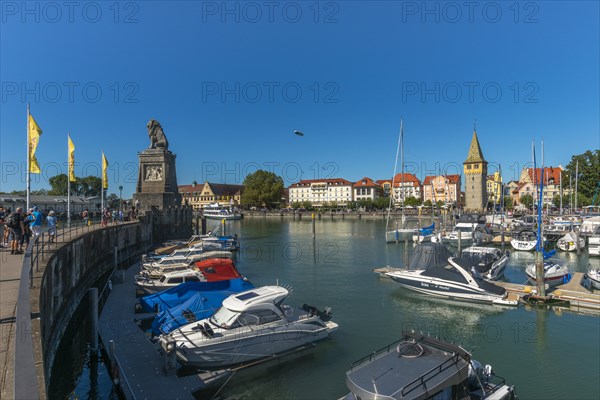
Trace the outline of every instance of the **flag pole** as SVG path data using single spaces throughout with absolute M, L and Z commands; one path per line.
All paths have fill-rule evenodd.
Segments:
M 101 169 L 101 220 L 104 216 L 104 175 L 103 171 L 104 159 L 104 155 L 102 150 Z
M 30 160 L 31 156 L 30 151 L 31 153 L 30 142 L 30 127 L 29 123 L 30 117 L 29 118 L 30 112 L 30 107 L 28 102 L 27 105 L 27 133 L 26 137 L 27 143 L 27 157 L 26 188 L 26 210 L 29 210 L 30 206 Z
M 67 225 L 70 229 L 71 223 L 70 200 L 70 178 L 71 164 L 70 160 L 71 156 L 69 146 L 70 134 L 68 134 L 68 163 L 67 184 L 68 188 L 67 199 Z

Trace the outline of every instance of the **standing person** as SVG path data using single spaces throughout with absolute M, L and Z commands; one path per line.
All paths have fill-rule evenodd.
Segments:
M 0 205 L 0 246 L 4 247 L 6 244 L 6 242 L 4 238 L 5 236 L 5 231 L 9 229 L 5 226 L 5 217 L 6 217 L 4 208 Z
M 82 216 L 82 217 L 84 221 L 84 225 L 88 225 L 89 223 L 89 209 L 87 208 L 83 211 Z
M 10 208 L 7 208 L 4 212 L 4 230 L 2 239 L 2 243 L 6 246 L 10 246 L 9 241 L 10 229 L 7 224 L 7 220 L 8 216 L 12 213 Z
M 107 209 L 105 207 L 102 211 L 101 219 L 101 223 L 102 227 L 105 227 L 107 225 L 108 213 Z
M 32 235 L 31 224 L 32 224 L 34 220 L 33 213 L 33 208 L 30 208 L 26 216 L 24 216 L 23 221 L 23 225 L 24 227 L 22 236 L 19 244 L 21 249 L 23 248 L 23 244 L 24 245 L 26 250 L 30 242 L 30 239 Z
M 42 224 L 43 220 L 43 216 L 41 212 L 39 211 L 39 207 L 35 206 L 31 215 L 32 219 L 31 225 L 31 229 L 33 233 L 34 237 L 38 237 L 41 231 Z
M 22 212 L 22 208 L 18 207 L 15 211 L 8 216 L 7 221 L 7 225 L 10 229 L 10 234 L 9 238 L 11 241 L 11 254 L 23 254 L 22 245 L 19 247 L 25 227 L 24 226 Z
M 50 243 L 54 242 L 56 235 L 57 218 L 54 215 L 54 211 L 50 211 L 47 218 L 46 218 L 49 236 L 49 241 Z

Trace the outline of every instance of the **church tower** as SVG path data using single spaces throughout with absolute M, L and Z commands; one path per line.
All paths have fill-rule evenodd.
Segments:
M 486 179 L 487 175 L 487 161 L 484 159 L 478 139 L 475 126 L 467 158 L 463 163 L 465 180 L 465 200 L 464 209 L 468 212 L 484 212 L 486 208 L 487 204 Z

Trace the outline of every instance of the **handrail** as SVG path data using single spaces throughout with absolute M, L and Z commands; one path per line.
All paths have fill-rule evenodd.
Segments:
M 33 286 L 34 272 L 39 272 L 39 265 L 40 257 L 45 260 L 46 254 L 52 254 L 58 247 L 50 249 L 52 243 L 48 241 L 50 228 L 46 227 L 41 230 L 40 235 L 32 237 L 26 249 L 23 259 L 16 308 L 16 326 L 15 357 L 14 390 L 15 399 L 37 399 L 41 397 L 39 391 L 32 336 L 33 336 L 31 308 L 30 301 L 30 290 Z M 103 228 L 100 224 L 87 224 L 81 223 L 72 223 L 70 227 L 64 226 L 56 229 L 55 240 L 62 245 L 84 233 Z M 112 227 L 130 223 L 138 223 L 137 220 L 106 226 Z M 59 237 L 63 238 L 62 242 L 58 242 Z
M 419 377 L 410 382 L 401 389 L 402 396 L 405 396 L 416 389 L 421 386 L 426 386 L 426 382 L 432 379 L 459 362 L 460 358 L 458 353 L 456 353 L 442 363 L 426 372 Z M 433 373 L 433 372 L 437 372 L 426 379 L 425 378 L 426 376 Z M 409 390 L 407 390 L 411 385 L 415 386 Z

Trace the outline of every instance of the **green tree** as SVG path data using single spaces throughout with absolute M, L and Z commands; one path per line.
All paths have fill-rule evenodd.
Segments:
M 101 188 L 102 182 L 101 178 L 96 176 L 88 176 L 81 178 L 77 178 L 78 190 L 79 188 L 78 194 L 82 196 L 88 197 L 99 196 L 101 192 Z
M 505 196 L 504 199 L 504 205 L 505 209 L 510 210 L 514 209 L 513 208 L 513 202 L 511 197 L 509 196 Z
M 120 205 L 120 200 L 119 196 L 114 193 L 111 193 L 111 194 L 107 196 L 106 201 L 107 207 L 110 209 L 114 210 L 118 210 Z
M 51 188 L 48 192 L 49 195 L 60 196 L 67 196 L 67 185 L 68 179 L 66 174 L 59 174 L 49 178 L 49 183 Z
M 293 202 L 291 205 L 291 207 L 295 210 L 301 207 L 301 203 L 299 202 Z
M 357 208 L 357 204 L 356 201 L 349 201 L 347 204 L 347 208 L 350 210 L 355 210 Z
M 244 191 L 241 198 L 242 205 L 272 208 L 274 206 L 280 203 L 284 188 L 283 179 L 275 174 L 264 170 L 258 170 L 251 174 L 247 175 L 243 183 L 244 187 Z
M 416 198 L 412 196 L 405 198 L 405 206 L 408 206 L 415 207 L 421 204 L 421 200 Z
M 590 205 L 600 181 L 600 150 L 588 151 L 578 155 L 573 155 L 570 162 L 563 171 L 562 178 L 562 182 L 563 188 L 568 187 L 570 178 L 573 190 L 575 190 L 575 174 L 577 167 L 577 161 L 579 161 L 578 169 L 577 184 L 578 193 L 582 195 L 582 199 L 587 199 Z M 584 205 L 579 202 L 579 195 L 578 198 L 578 206 Z M 598 204 L 598 197 L 596 200 Z
M 427 200 L 424 202 L 423 203 L 424 206 L 428 207 L 428 208 L 432 206 L 432 204 L 431 200 L 427 199 L 429 200 Z
M 384 197 L 377 197 L 379 198 L 375 199 L 373 203 L 375 208 L 379 210 L 387 209 L 387 208 L 389 205 L 389 199 Z
M 533 199 L 532 195 L 527 194 L 523 194 L 519 199 L 519 203 L 528 208 L 531 208 L 533 204 Z
M 311 202 L 309 201 L 303 201 L 302 204 L 302 208 L 303 208 L 308 211 L 309 211 L 313 210 L 313 206 Z

